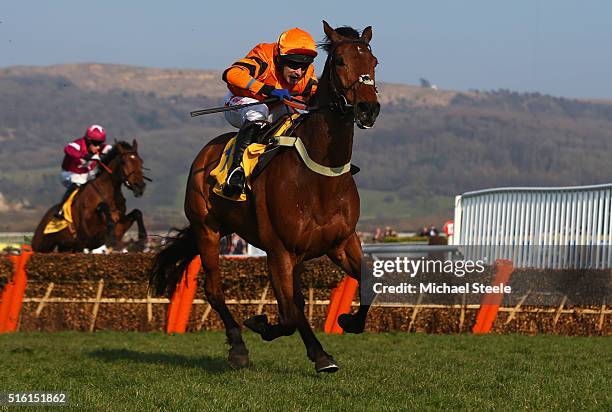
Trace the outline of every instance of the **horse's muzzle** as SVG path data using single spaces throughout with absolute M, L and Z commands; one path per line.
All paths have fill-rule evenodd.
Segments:
M 135 197 L 140 197 L 143 195 L 146 185 L 144 182 L 131 183 L 126 181 L 126 185 L 133 193 Z
M 373 127 L 378 115 L 380 111 L 380 104 L 377 102 L 358 102 L 355 108 L 355 121 L 358 127 L 362 129 L 367 129 Z

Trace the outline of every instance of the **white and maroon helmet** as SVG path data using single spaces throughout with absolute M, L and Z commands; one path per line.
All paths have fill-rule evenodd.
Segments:
M 106 132 L 105 130 L 102 126 L 95 124 L 87 128 L 86 132 L 84 137 L 88 140 L 94 142 L 98 142 L 102 143 L 105 142 L 106 138 Z

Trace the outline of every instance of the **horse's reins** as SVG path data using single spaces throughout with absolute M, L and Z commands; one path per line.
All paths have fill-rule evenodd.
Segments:
M 357 88 L 362 85 L 371 86 L 378 92 L 374 79 L 368 74 L 362 74 L 347 87 L 340 87 L 337 85 L 342 83 L 333 67 L 332 61 L 335 57 L 335 52 L 339 46 L 349 43 L 363 45 L 371 52 L 371 48 L 369 44 L 360 39 L 348 39 L 333 44 L 328 54 L 326 65 L 328 65 L 330 72 L 329 81 L 329 85 L 333 93 L 338 99 L 326 105 L 309 106 L 303 103 L 298 103 L 285 99 L 281 100 L 283 104 L 298 110 L 313 111 L 318 110 L 324 107 L 329 107 L 331 111 L 337 111 L 345 115 L 354 112 L 354 105 L 348 103 L 346 96 L 349 92 L 353 92 L 353 98 L 356 99 Z
M 112 169 L 105 164 L 100 160 L 99 163 L 105 171 L 112 175 L 113 173 Z
M 136 173 L 134 171 L 130 172 L 127 176 L 123 176 L 123 172 L 121 171 L 119 172 L 122 174 L 121 178 L 123 181 L 123 183 L 127 188 L 131 190 L 132 189 L 131 185 L 128 180 L 129 177 L 134 173 Z M 108 166 L 100 160 L 98 163 L 100 164 L 105 171 L 111 175 L 113 175 L 113 170 Z M 135 151 L 127 151 L 122 153 L 121 152 L 120 157 L 121 157 L 125 155 L 132 154 L 132 155 L 137 154 Z M 151 182 L 153 180 L 143 175 L 143 179 L 144 179 Z
M 109 167 L 100 159 L 98 162 L 98 164 L 102 166 L 102 168 L 112 176 L 113 172 L 111 168 Z M 95 179 L 91 181 L 92 188 L 93 187 L 94 188 L 100 197 L 104 198 L 104 196 L 103 194 L 97 186 L 96 181 L 96 179 Z
M 333 94 L 337 97 L 337 101 L 324 105 L 309 106 L 304 103 L 292 101 L 288 99 L 283 99 L 269 98 L 263 101 L 255 102 L 233 106 L 224 105 L 223 107 L 219 107 L 208 109 L 198 110 L 190 112 L 191 117 L 240 109 L 261 104 L 267 104 L 279 102 L 295 110 L 311 111 L 315 111 L 328 106 L 332 111 L 338 111 L 343 114 L 348 114 L 352 111 L 354 112 L 354 105 L 348 103 L 346 96 L 347 93 L 353 91 L 355 101 L 357 89 L 360 85 L 371 86 L 375 88 L 376 93 L 378 93 L 374 79 L 368 74 L 362 74 L 352 83 L 347 87 L 339 87 L 336 85 L 341 83 L 336 72 L 333 68 L 331 62 L 334 58 L 336 49 L 341 45 L 350 43 L 362 45 L 371 51 L 370 45 L 362 39 L 347 39 L 332 44 L 332 48 L 329 50 L 326 65 L 329 65 L 330 74 L 329 79 L 329 84 Z

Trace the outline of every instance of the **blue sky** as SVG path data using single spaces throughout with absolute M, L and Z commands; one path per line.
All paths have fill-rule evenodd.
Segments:
M 0 67 L 16 65 L 42 65 L 82 62 L 99 62 L 160 67 L 222 69 L 243 55 L 256 43 L 274 41 L 282 31 L 295 26 L 309 30 L 318 41 L 323 35 L 321 20 L 325 18 L 332 26 L 349 25 L 361 29 L 368 25 L 374 26 L 373 49 L 380 62 L 377 74 L 378 80 L 416 85 L 421 76 L 442 88 L 460 90 L 505 88 L 518 91 L 536 91 L 559 96 L 578 97 L 612 98 L 612 22 L 612 1 L 517 0 L 509 2 L 493 1 L 355 1 L 345 2 L 312 0 L 299 2 L 188 1 L 167 2 L 155 1 L 57 1 L 3 0 L 0 4 Z

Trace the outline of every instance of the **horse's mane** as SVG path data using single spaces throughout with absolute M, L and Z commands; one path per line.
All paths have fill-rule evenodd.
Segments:
M 114 143 L 111 150 L 105 155 L 103 156 L 102 161 L 105 164 L 109 164 L 120 152 L 119 153 L 119 148 L 121 148 L 123 152 L 133 150 L 133 149 L 132 145 L 127 142 L 123 141 L 119 141 L 115 143 Z
M 335 29 L 338 34 L 349 39 L 360 39 L 360 33 L 355 29 L 349 26 L 343 26 Z M 318 43 L 318 47 L 328 53 L 331 50 L 333 43 L 326 35 L 322 42 Z

